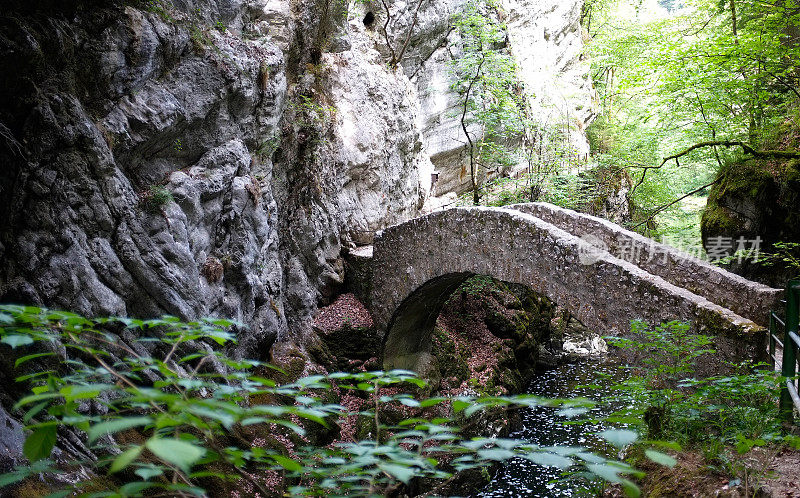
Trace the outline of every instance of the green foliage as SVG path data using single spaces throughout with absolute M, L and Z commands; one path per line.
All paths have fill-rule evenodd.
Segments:
M 589 475 L 623 483 L 633 496 L 638 493 L 625 476 L 639 474 L 629 466 L 571 447 L 542 448 L 518 439 L 471 438 L 458 428 L 476 414 L 491 409 L 544 406 L 582 408 L 586 401 L 546 400 L 532 396 L 431 398 L 417 399 L 412 393 L 426 384 L 406 371 L 347 373 L 309 376 L 280 385 L 263 373 L 270 367 L 258 361 L 232 359 L 218 348 L 235 341 L 236 323 L 218 318 L 184 322 L 172 316 L 146 321 L 119 317 L 88 319 L 76 314 L 33 307 L 2 305 L 0 309 L 0 338 L 14 349 L 19 378 L 31 391 L 14 405 L 30 431 L 25 443 L 25 455 L 34 463 L 0 476 L 1 485 L 10 485 L 30 477 L 67 471 L 49 459 L 58 434 L 68 431 L 83 439 L 98 459 L 87 457 L 69 463 L 70 468 L 79 465 L 96 475 L 109 474 L 98 493 L 96 479 L 69 486 L 79 496 L 140 496 L 161 495 L 205 496 L 208 487 L 232 483 L 236 488 L 265 496 L 287 492 L 293 495 L 330 496 L 382 496 L 418 478 L 443 479 L 458 471 L 483 467 L 515 456 L 563 468 L 578 465 Z M 356 423 L 365 428 L 366 438 L 341 437 L 332 444 L 313 444 L 310 437 Z M 347 408 L 335 402 L 332 393 L 352 395 L 360 404 Z M 137 342 L 127 345 L 115 334 L 124 331 Z M 278 476 L 274 483 L 262 476 Z M 54 489 L 58 481 L 47 480 Z
M 772 245 L 770 252 L 765 252 L 759 255 L 758 264 L 765 267 L 777 268 L 786 273 L 789 279 L 793 279 L 800 278 L 800 243 L 788 242 L 777 242 Z M 734 257 L 739 257 L 739 254 L 734 254 Z
M 628 407 L 611 417 L 630 422 L 636 421 L 646 429 L 649 438 L 676 442 L 683 446 L 720 447 L 730 444 L 742 449 L 750 442 L 761 440 L 776 442 L 784 441 L 777 418 L 777 402 L 780 383 L 778 374 L 764 365 L 728 365 L 732 373 L 699 379 L 695 378 L 697 359 L 713 353 L 708 336 L 691 334 L 688 325 L 680 322 L 671 322 L 654 327 L 635 321 L 633 328 L 636 339 L 607 338 L 612 345 L 645 354 L 641 368 L 634 369 L 632 377 L 617 388 Z
M 452 23 L 460 36 L 459 46 L 454 48 L 461 54 L 453 62 L 454 83 L 452 87 L 462 98 L 460 115 L 466 140 L 469 144 L 470 172 L 474 194 L 477 201 L 480 171 L 499 172 L 517 162 L 511 144 L 521 142 L 528 125 L 527 102 L 517 75 L 517 68 L 513 56 L 505 49 L 506 27 L 498 20 L 498 5 L 493 0 L 472 0 L 455 16 Z
M 163 210 L 169 203 L 174 201 L 172 194 L 167 187 L 160 185 L 152 185 L 146 192 L 141 195 L 142 202 L 146 210 L 153 213 L 158 213 L 163 211 Z
M 172 5 L 167 3 L 163 0 L 146 0 L 145 4 L 144 4 L 147 11 L 153 13 L 158 14 L 164 21 L 169 22 L 175 21 L 170 12 Z
M 702 453 L 708 465 L 735 478 L 742 478 L 746 486 L 757 488 L 755 484 L 766 474 L 768 465 L 757 464 L 758 458 L 747 455 L 753 448 L 771 445 L 767 452 L 777 453 L 783 446 L 797 447 L 798 437 L 783 433 L 778 420 L 777 401 L 782 380 L 777 372 L 762 364 L 726 365 L 731 373 L 699 379 L 695 378 L 695 363 L 701 356 L 714 354 L 708 347 L 710 340 L 706 336 L 690 334 L 686 324 L 671 322 L 652 328 L 640 323 L 633 324 L 638 338 L 625 340 L 609 338 L 611 343 L 628 350 L 646 354 L 641 368 L 632 369 L 632 377 L 614 388 L 620 393 L 607 398 L 607 402 L 624 407 L 607 418 L 644 431 L 648 438 L 636 443 L 662 447 L 670 451 L 696 450 Z M 662 465 L 673 466 L 676 462 L 675 457 L 650 449 L 632 453 Z
M 271 157 L 276 150 L 280 147 L 281 142 L 280 137 L 276 136 L 262 142 L 258 146 L 254 151 L 257 156 L 263 159 Z
M 636 338 L 632 339 L 618 338 L 610 338 L 611 343 L 615 346 L 646 353 L 642 359 L 642 363 L 647 366 L 647 380 L 650 385 L 657 388 L 675 388 L 679 382 L 694 373 L 696 359 L 704 355 L 715 353 L 709 347 L 712 343 L 708 336 L 692 334 L 687 323 L 674 321 L 651 327 L 645 322 L 635 320 L 632 324 L 632 332 Z
M 756 147 L 783 149 L 792 145 L 781 139 L 787 119 L 793 115 L 798 96 L 797 63 L 800 58 L 800 46 L 797 42 L 800 11 L 795 1 L 777 4 L 741 1 L 695 0 L 683 2 L 679 10 L 673 2 L 661 2 L 669 11 L 660 10 L 654 2 L 597 0 L 590 3 L 592 39 L 588 46 L 594 80 L 600 96 L 602 116 L 589 131 L 595 157 L 599 162 L 626 166 L 636 179 L 646 179 L 630 195 L 647 212 L 711 181 L 722 164 L 734 158 L 733 151 L 712 147 L 700 149 L 656 169 L 643 170 L 661 164 L 663 158 L 698 142 L 724 139 L 746 141 Z M 695 221 L 698 207 L 680 202 L 657 217 L 664 226 L 661 235 L 673 235 L 671 225 L 683 231 L 687 215 Z
M 597 183 L 591 179 L 576 173 L 567 171 L 556 174 L 542 175 L 532 174 L 524 174 L 518 178 L 498 178 L 488 182 L 480 188 L 483 193 L 483 204 L 490 206 L 499 206 L 536 201 L 546 202 L 570 209 L 583 210 L 592 199 Z M 471 203 L 470 194 L 463 194 L 459 199 L 459 205 L 467 205 Z

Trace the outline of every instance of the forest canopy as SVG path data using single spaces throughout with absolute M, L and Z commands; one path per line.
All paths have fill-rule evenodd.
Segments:
M 704 194 L 724 164 L 744 158 L 798 158 L 792 138 L 798 116 L 797 64 L 800 59 L 800 6 L 797 1 L 710 0 L 666 1 L 591 0 L 584 8 L 584 24 L 591 38 L 588 48 L 602 114 L 589 133 L 600 164 L 629 168 L 635 185 L 632 197 L 647 212 L 652 212 L 691 191 Z M 664 224 L 696 230 L 696 212 L 689 221 L 671 220 Z

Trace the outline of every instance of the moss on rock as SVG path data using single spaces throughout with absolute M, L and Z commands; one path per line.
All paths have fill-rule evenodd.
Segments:
M 470 375 L 470 370 L 466 360 L 458 350 L 454 341 L 449 334 L 439 327 L 436 327 L 433 334 L 431 355 L 436 359 L 437 365 L 441 378 L 450 379 L 455 379 L 459 383 L 466 381 Z

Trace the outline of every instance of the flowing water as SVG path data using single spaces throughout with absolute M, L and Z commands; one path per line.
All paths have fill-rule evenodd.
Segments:
M 591 490 L 587 482 L 579 479 L 562 480 L 563 469 L 541 466 L 519 457 L 505 464 L 497 473 L 488 487 L 476 496 L 487 497 L 563 497 L 588 495 Z M 588 356 L 539 374 L 531 383 L 528 393 L 553 398 L 569 398 L 584 397 L 598 401 L 601 394 L 619 381 L 623 374 L 619 368 L 605 357 L 597 356 Z M 555 408 L 542 407 L 525 411 L 522 415 L 522 428 L 511 436 L 528 440 L 542 446 L 573 446 L 586 447 L 593 451 L 609 451 L 609 446 L 593 434 L 609 428 L 600 424 L 563 425 L 567 418 L 558 414 Z M 609 415 L 612 409 L 599 404 L 584 416 L 600 418 Z

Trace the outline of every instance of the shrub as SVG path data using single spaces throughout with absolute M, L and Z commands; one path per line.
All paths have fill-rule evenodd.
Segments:
M 159 185 L 153 185 L 145 192 L 140 195 L 142 203 L 147 211 L 154 213 L 162 212 L 166 205 L 173 201 L 174 199 L 170 191 L 165 186 Z
M 642 425 L 650 438 L 666 440 L 703 449 L 708 446 L 732 445 L 747 452 L 754 446 L 770 442 L 794 442 L 794 438 L 782 436 L 777 417 L 777 404 L 780 382 L 779 374 L 763 364 L 727 365 L 732 373 L 700 379 L 695 378 L 695 364 L 698 357 L 715 352 L 707 347 L 712 343 L 710 337 L 690 333 L 688 323 L 671 322 L 652 327 L 642 322 L 634 322 L 635 339 L 607 338 L 612 345 L 645 353 L 642 367 L 632 369 L 633 376 L 617 387 L 621 394 L 623 410 L 612 417 Z
M 17 350 L 32 348 L 16 358 L 15 366 L 26 370 L 18 379 L 31 389 L 15 406 L 30 430 L 23 448 L 30 463 L 0 477 L 0 486 L 11 485 L 37 474 L 55 489 L 60 485 L 51 476 L 81 466 L 92 475 L 108 474 L 108 478 L 79 482 L 68 487 L 84 496 L 148 496 L 153 493 L 199 497 L 230 482 L 239 491 L 267 496 L 287 492 L 302 495 L 344 496 L 381 495 L 397 490 L 419 478 L 444 479 L 456 472 L 519 456 L 540 463 L 564 468 L 579 464 L 589 475 L 623 483 L 633 495 L 637 491 L 624 476 L 636 472 L 629 466 L 571 447 L 542 448 L 518 439 L 468 438 L 460 432 L 458 425 L 482 410 L 546 405 L 573 408 L 585 405 L 584 401 L 546 400 L 531 396 L 417 399 L 411 394 L 425 383 L 407 371 L 348 373 L 309 376 L 280 385 L 269 377 L 272 367 L 257 361 L 232 359 L 219 349 L 235 340 L 235 322 L 211 318 L 186 323 L 172 316 L 147 321 L 120 317 L 89 319 L 69 312 L 2 304 L 0 308 L 0 341 Z M 50 460 L 57 434 L 69 432 L 83 440 L 95 455 L 79 457 L 65 466 Z M 137 343 L 127 344 L 117 335 L 126 331 Z M 329 443 L 332 432 L 340 442 Z

